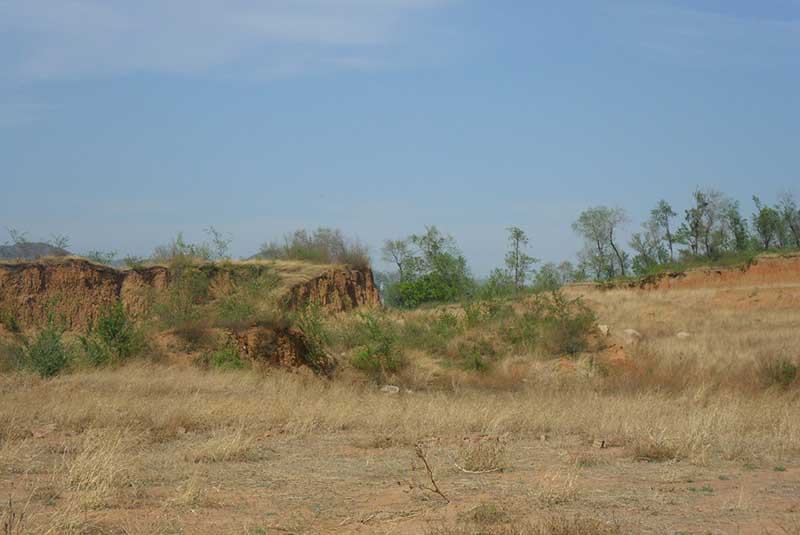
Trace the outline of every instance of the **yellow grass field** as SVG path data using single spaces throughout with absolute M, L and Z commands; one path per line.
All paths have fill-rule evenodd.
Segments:
M 751 288 L 592 292 L 585 298 L 611 332 L 607 342 L 625 357 L 601 373 L 588 357 L 574 361 L 541 359 L 527 354 L 505 354 L 491 371 L 482 375 L 441 368 L 423 351 L 410 352 L 398 394 L 386 394 L 351 369 L 330 380 L 277 370 L 206 371 L 192 367 L 138 361 L 116 368 L 81 371 L 47 380 L 18 372 L 0 377 L 0 488 L 4 534 L 262 534 L 285 533 L 433 534 L 718 534 L 800 534 L 800 390 L 796 381 L 782 384 L 783 371 L 800 357 L 800 287 L 785 285 L 772 288 Z M 625 340 L 624 329 L 636 329 L 642 338 Z

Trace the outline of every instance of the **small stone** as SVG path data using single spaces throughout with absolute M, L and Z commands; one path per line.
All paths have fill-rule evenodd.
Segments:
M 548 440 L 548 435 L 544 434 L 541 434 L 539 438 L 540 440 L 540 441 L 544 442 Z
M 680 339 L 686 339 L 691 337 L 691 335 L 689 332 L 681 331 L 676 334 L 676 337 Z
M 624 338 L 626 343 L 630 344 L 641 340 L 642 336 L 639 332 L 633 329 L 625 329 L 623 332 Z
M 593 441 L 592 447 L 598 449 L 603 449 L 607 447 L 606 442 L 605 440 L 597 439 Z
M 384 385 L 380 390 L 382 393 L 390 395 L 395 395 L 399 393 L 400 392 L 400 388 L 396 386 L 392 385 Z
M 598 325 L 598 330 L 602 335 L 606 337 L 610 335 L 610 329 L 608 325 Z

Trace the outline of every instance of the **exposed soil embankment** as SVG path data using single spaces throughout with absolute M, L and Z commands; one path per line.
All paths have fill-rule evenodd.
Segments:
M 0 310 L 13 315 L 22 327 L 33 327 L 42 324 L 50 313 L 65 321 L 70 329 L 83 329 L 98 317 L 103 307 L 119 299 L 133 316 L 145 315 L 156 297 L 169 288 L 171 277 L 168 267 L 156 266 L 121 270 L 76 258 L 67 258 L 0 264 Z M 273 269 L 283 282 L 288 308 L 298 308 L 310 301 L 317 301 L 328 311 L 344 311 L 365 305 L 375 305 L 381 302 L 370 269 L 358 270 L 334 266 L 314 266 L 299 269 L 297 264 L 264 263 L 264 269 Z M 208 264 L 197 267 L 212 277 L 227 277 L 230 270 L 246 270 L 253 266 L 234 264 L 230 266 Z
M 342 269 L 333 271 L 328 271 L 304 283 L 292 287 L 289 292 L 288 304 L 290 308 L 297 309 L 310 302 L 315 302 L 327 309 L 338 311 L 348 311 L 360 306 L 375 306 L 380 305 L 380 295 L 375 285 L 371 270 Z
M 683 272 L 670 272 L 628 281 L 606 285 L 588 283 L 571 285 L 566 288 L 569 293 L 583 293 L 607 289 L 631 289 L 654 290 L 694 289 L 746 288 L 759 287 L 800 285 L 800 254 L 792 255 L 767 255 L 758 257 L 750 264 L 739 267 L 694 269 Z
M 84 328 L 98 316 L 103 307 L 120 299 L 131 314 L 141 314 L 147 306 L 149 292 L 165 289 L 168 279 L 168 270 L 162 267 L 150 267 L 126 272 L 80 259 L 66 259 L 0 264 L 0 309 L 14 315 L 21 326 L 26 327 L 40 325 L 47 320 L 48 313 L 64 320 L 69 328 Z

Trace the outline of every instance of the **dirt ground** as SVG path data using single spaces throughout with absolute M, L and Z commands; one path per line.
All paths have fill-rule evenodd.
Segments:
M 643 341 L 626 348 L 632 359 L 648 357 L 680 380 L 641 388 L 597 378 L 551 381 L 544 367 L 531 367 L 522 387 L 504 391 L 453 386 L 452 390 L 381 392 L 378 386 L 344 384 L 279 372 L 263 375 L 251 371 L 215 372 L 183 367 L 145 364 L 76 373 L 48 381 L 25 375 L 5 376 L 0 383 L 0 496 L 7 501 L 3 513 L 8 533 L 187 534 L 235 533 L 486 534 L 800 534 L 800 399 L 796 386 L 755 392 L 690 379 L 729 372 L 731 385 L 751 369 L 744 366 L 763 353 L 798 353 L 800 285 L 775 287 L 727 288 L 662 292 L 616 291 L 586 296 L 614 337 L 628 326 L 642 333 Z M 441 495 L 436 492 L 423 462 L 428 462 Z M 690 332 L 689 340 L 675 339 L 678 331 Z

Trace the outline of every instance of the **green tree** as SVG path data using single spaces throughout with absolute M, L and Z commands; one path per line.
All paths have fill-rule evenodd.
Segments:
M 763 249 L 767 250 L 774 246 L 779 241 L 782 230 L 783 222 L 780 214 L 778 210 L 762 203 L 758 197 L 754 195 L 753 198 L 757 211 L 752 217 L 754 229 L 759 242 Z
M 399 282 L 391 290 L 403 307 L 414 307 L 425 302 L 448 302 L 467 296 L 475 287 L 467 266 L 466 260 L 451 236 L 442 234 L 435 226 L 427 227 L 424 234 L 412 235 L 407 239 L 414 252 L 407 258 L 408 269 L 404 269 L 404 280 Z
M 651 212 L 650 220 L 660 231 L 664 241 L 666 241 L 669 252 L 669 259 L 674 262 L 674 248 L 675 238 L 671 230 L 671 219 L 677 215 L 669 203 L 662 199 Z
M 591 265 L 598 278 L 612 278 L 618 274 L 626 276 L 626 266 L 628 262 L 627 254 L 621 249 L 616 240 L 616 233 L 628 220 L 626 212 L 621 208 L 610 208 L 603 206 L 590 208 L 581 213 L 577 221 L 573 222 L 572 229 L 585 239 L 585 248 L 581 255 L 586 263 Z
M 509 234 L 508 239 L 510 248 L 505 257 L 505 264 L 513 281 L 515 292 L 519 292 L 524 288 L 526 281 L 538 259 L 528 255 L 523 251 L 529 245 L 529 239 L 524 231 L 520 227 L 512 226 L 507 229 Z
M 419 269 L 419 258 L 415 256 L 409 239 L 401 239 L 397 240 L 386 240 L 382 248 L 382 258 L 384 262 L 395 265 L 400 283 L 403 282 L 409 277 L 414 275 Z
M 637 253 L 632 262 L 632 269 L 638 274 L 645 274 L 660 265 L 665 263 L 670 260 L 670 253 L 664 245 L 663 227 L 655 217 L 651 216 L 651 218 L 642 225 L 643 229 L 641 232 L 633 234 L 629 243 L 632 249 Z
M 779 195 L 778 202 L 779 211 L 784 222 L 785 227 L 792 238 L 794 248 L 800 248 L 800 210 L 792 193 L 788 191 L 784 191 Z

